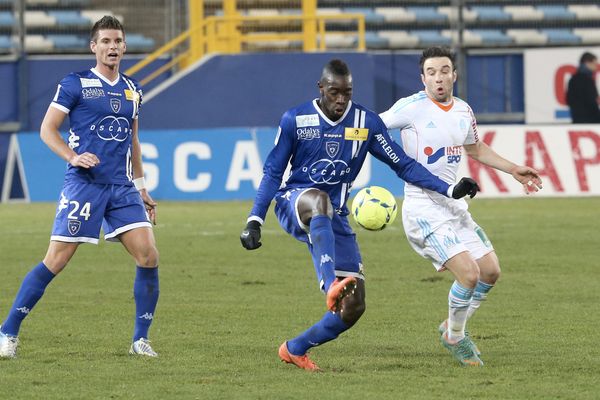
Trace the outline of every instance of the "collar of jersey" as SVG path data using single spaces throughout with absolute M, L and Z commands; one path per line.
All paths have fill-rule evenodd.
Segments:
M 114 86 L 119 82 L 120 78 L 120 73 L 118 76 L 115 81 L 110 81 L 98 71 L 94 68 L 90 68 L 91 72 L 97 76 L 106 83 L 112 86 Z
M 441 109 L 446 112 L 447 112 L 453 107 L 454 103 L 454 98 L 452 98 L 450 102 L 446 105 L 442 103 L 437 101 L 433 98 L 428 95 L 427 95 L 430 100 Z
M 318 98 L 313 100 L 313 105 L 316 110 L 320 115 L 328 124 L 332 126 L 336 126 L 338 124 L 342 121 L 343 121 L 349 112 L 352 106 L 352 101 L 349 101 L 349 102 L 346 109 L 344 113 L 338 120 L 334 122 L 329 119 L 322 111 L 317 103 Z

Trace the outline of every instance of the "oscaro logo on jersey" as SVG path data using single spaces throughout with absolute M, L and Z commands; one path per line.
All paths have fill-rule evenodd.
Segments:
M 320 159 L 312 164 L 308 167 L 303 167 L 302 171 L 307 173 L 311 181 L 317 184 L 325 184 L 334 185 L 340 183 L 345 175 L 350 173 L 351 169 L 345 161 L 341 160 L 336 160 Z
M 298 140 L 311 140 L 316 138 L 320 138 L 320 129 L 318 128 L 297 128 L 296 132 L 298 136 Z
M 130 123 L 126 118 L 122 117 L 106 116 L 96 124 L 90 126 L 90 131 L 94 131 L 101 140 L 110 141 L 114 140 L 120 142 L 125 141 L 131 132 Z
M 462 146 L 455 146 L 443 147 L 434 152 L 431 147 L 428 146 L 424 148 L 424 153 L 427 157 L 427 164 L 432 164 L 438 161 L 442 157 L 447 155 L 447 163 L 460 163 L 462 155 Z
M 93 99 L 103 97 L 105 96 L 105 93 L 103 89 L 97 88 L 84 88 L 86 89 L 82 89 L 82 95 L 83 99 Z
M 320 124 L 318 114 L 312 114 L 310 115 L 300 115 L 295 117 L 296 121 L 296 125 L 298 128 L 302 127 L 315 126 L 319 126 Z

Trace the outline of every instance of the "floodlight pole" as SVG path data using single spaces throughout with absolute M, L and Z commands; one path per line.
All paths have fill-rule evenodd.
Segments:
M 18 85 L 19 106 L 18 110 L 19 126 L 19 130 L 28 130 L 28 101 L 27 56 L 25 44 L 26 31 L 25 20 L 26 0 L 19 0 L 15 2 L 15 11 L 19 18 L 16 27 L 18 34 L 17 63 Z
M 464 42 L 464 31 L 465 27 L 463 14 L 464 8 L 464 0 L 452 0 L 452 5 L 456 11 L 455 17 L 451 21 L 451 28 L 455 31 L 455 35 L 453 35 L 453 45 L 456 56 L 456 66 L 458 75 L 457 90 L 459 96 L 467 101 L 467 84 L 466 75 L 467 71 L 466 60 L 466 52 Z

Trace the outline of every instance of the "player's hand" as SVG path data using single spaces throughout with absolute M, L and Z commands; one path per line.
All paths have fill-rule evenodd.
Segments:
M 524 190 L 526 194 L 534 193 L 542 189 L 542 181 L 538 173 L 535 169 L 529 167 L 523 166 L 518 166 L 511 171 L 511 175 L 518 181 L 523 185 Z
M 80 167 L 88 169 L 94 167 L 100 163 L 100 161 L 96 155 L 88 152 L 84 152 L 86 153 L 78 154 L 74 155 L 69 161 L 70 164 L 75 167 Z
M 455 186 L 452 193 L 452 197 L 455 199 L 460 199 L 468 194 L 472 199 L 480 189 L 477 182 L 471 178 L 463 177 Z
M 151 197 L 146 189 L 143 189 L 139 191 L 143 201 L 150 220 L 155 226 L 156 224 L 156 208 L 157 204 Z
M 245 228 L 240 235 L 240 239 L 243 247 L 249 250 L 253 250 L 258 248 L 263 244 L 260 242 L 261 236 L 261 224 L 257 221 L 253 220 L 248 222 Z

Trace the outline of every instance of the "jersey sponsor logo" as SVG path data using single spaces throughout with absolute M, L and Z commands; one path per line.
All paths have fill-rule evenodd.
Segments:
M 120 99 L 115 98 L 111 98 L 110 101 L 111 109 L 112 109 L 114 113 L 118 113 L 120 111 L 121 107 L 121 103 Z
M 133 101 L 137 103 L 139 102 L 139 100 L 140 96 L 138 92 L 130 90 L 131 89 L 125 89 L 124 91 L 126 99 L 126 100 Z
M 326 142 L 326 149 L 327 153 L 330 158 L 334 158 L 338 153 L 339 149 L 339 142 Z
M 108 94 L 112 96 L 122 97 L 122 94 L 118 92 L 107 91 L 107 95 Z
M 295 117 L 296 121 L 296 125 L 298 128 L 302 127 L 315 126 L 319 126 L 320 124 L 318 114 L 311 114 L 309 115 L 300 115 Z
M 313 128 L 307 127 L 309 128 L 298 128 L 296 131 L 298 138 L 298 140 L 309 140 L 316 139 L 320 138 L 320 129 L 318 128 Z
M 345 133 L 344 135 L 346 140 L 349 140 L 366 141 L 368 137 L 369 128 L 358 128 L 346 127 L 345 129 Z
M 68 231 L 72 236 L 76 235 L 79 231 L 81 226 L 81 221 L 77 220 L 68 220 Z
M 378 134 L 374 136 L 379 144 L 380 143 L 384 151 L 390 158 L 394 163 L 398 163 L 400 159 L 400 157 L 396 154 L 394 150 L 391 146 L 383 136 L 382 134 Z
M 333 185 L 338 184 L 343 181 L 344 176 L 350 173 L 351 169 L 345 161 L 341 160 L 320 159 L 312 164 L 308 167 L 303 167 L 302 171 L 307 173 L 311 181 L 317 184 L 324 184 Z
M 131 131 L 130 124 L 126 118 L 122 117 L 107 116 L 94 125 L 90 126 L 90 130 L 96 133 L 99 138 L 106 141 L 110 141 L 114 140 L 120 142 L 125 141 L 128 137 Z
M 323 135 L 326 138 L 330 138 L 337 139 L 342 138 L 343 135 L 340 133 L 330 133 L 324 132 Z
M 94 78 L 80 78 L 80 83 L 81 81 L 82 88 L 94 87 L 98 87 L 101 88 L 102 86 L 100 79 Z
M 445 155 L 448 164 L 456 163 L 460 163 L 462 156 L 462 146 L 455 146 L 443 147 L 435 151 L 430 147 L 428 146 L 424 148 L 424 153 L 427 157 L 427 164 L 432 164 L 436 162 Z
M 94 99 L 98 98 L 106 96 L 105 95 L 105 93 L 103 89 L 95 88 L 84 88 L 86 89 L 82 89 L 82 95 L 83 99 Z

